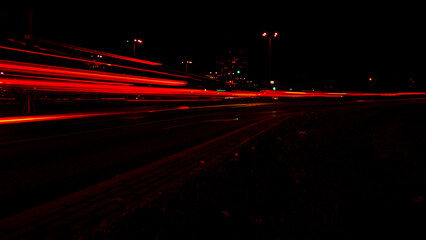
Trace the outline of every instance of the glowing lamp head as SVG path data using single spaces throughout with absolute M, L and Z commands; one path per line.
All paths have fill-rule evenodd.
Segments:
M 267 32 L 263 32 L 262 35 L 262 37 L 266 37 L 268 35 Z
M 273 36 L 276 37 L 278 37 L 278 32 L 275 32 Z

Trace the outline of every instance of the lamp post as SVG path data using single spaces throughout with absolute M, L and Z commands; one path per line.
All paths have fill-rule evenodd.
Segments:
M 189 64 L 192 64 L 192 61 L 182 61 L 181 64 L 185 64 L 185 68 L 186 72 L 188 72 L 188 68 Z
M 278 32 L 271 33 L 267 32 L 263 32 L 262 35 L 263 38 L 267 38 L 268 40 L 268 80 L 270 84 L 276 84 L 276 82 L 272 83 L 271 78 L 271 48 L 272 38 L 277 38 L 278 36 Z
M 133 41 L 127 40 L 128 43 L 132 42 L 133 50 L 133 57 L 135 57 L 135 52 L 137 43 L 138 45 L 142 45 L 143 41 L 140 39 L 134 38 L 136 39 L 131 40 Z

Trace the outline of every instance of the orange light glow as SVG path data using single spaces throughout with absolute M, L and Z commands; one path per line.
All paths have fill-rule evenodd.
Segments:
M 35 122 L 43 121 L 58 120 L 73 119 L 77 118 L 90 117 L 103 116 L 107 115 L 122 114 L 120 113 L 90 113 L 86 114 L 58 114 L 52 115 L 26 116 L 8 117 L 4 117 L 0 118 L 0 124 L 14 124 L 18 123 Z

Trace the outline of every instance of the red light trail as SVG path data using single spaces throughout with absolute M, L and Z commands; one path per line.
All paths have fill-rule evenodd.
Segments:
M 44 121 L 57 120 L 61 120 L 78 118 L 89 117 L 103 116 L 108 115 L 113 115 L 114 113 L 93 113 L 83 114 L 80 113 L 76 114 L 65 114 L 43 115 L 26 116 L 10 117 L 6 117 L 0 118 L 0 124 L 13 124 L 17 123 L 34 122 Z
M 59 43 L 52 41 L 36 38 L 31 38 L 34 40 L 51 45 L 62 47 L 77 51 L 95 54 L 96 55 L 100 55 L 117 59 L 133 62 L 150 65 L 159 66 L 163 64 L 150 61 L 133 58 L 119 55 L 100 51 L 96 50 L 89 49 L 81 47 L 71 45 L 62 43 Z
M 198 81 L 202 81 L 201 80 L 190 76 L 181 75 L 179 74 L 175 74 L 164 72 L 139 68 L 120 65 L 106 62 L 102 62 L 73 57 L 64 56 L 55 54 L 46 53 L 27 50 L 0 46 L 0 49 L 8 50 L 12 51 L 28 53 L 32 54 L 45 56 L 58 58 L 89 63 L 94 63 L 108 66 L 134 70 L 144 72 L 156 73 L 158 74 L 171 76 L 176 77 L 186 78 Z
M 277 91 L 269 90 L 260 92 L 250 91 L 232 91 L 234 92 L 195 89 L 177 88 L 155 87 L 134 86 L 130 84 L 105 82 L 93 82 L 84 80 L 72 79 L 66 79 L 46 77 L 39 77 L 33 78 L 29 77 L 16 78 L 2 77 L 0 80 L 0 85 L 7 86 L 19 86 L 29 88 L 36 88 L 37 90 L 59 92 L 93 93 L 118 94 L 137 94 L 161 96 L 177 96 L 185 98 L 190 97 L 226 97 L 249 98 L 266 98 L 293 97 L 299 98 L 328 97 L 339 97 L 350 96 L 354 97 L 361 96 L 401 96 L 426 95 L 426 92 L 413 92 L 391 93 L 344 93 L 316 92 L 305 92 Z
M 282 97 L 289 98 L 307 98 L 321 97 L 325 98 L 373 96 L 389 97 L 400 96 L 415 96 L 426 95 L 425 92 L 372 93 L 352 93 L 338 92 L 334 93 L 317 91 L 301 92 L 268 90 L 264 90 L 259 92 L 253 91 L 231 91 L 182 88 L 188 84 L 188 81 L 122 74 L 55 66 L 4 60 L 0 60 L 0 86 L 12 87 L 15 86 L 42 91 L 61 92 L 84 93 L 119 94 L 156 95 L 157 96 L 173 96 L 186 99 L 200 97 L 209 97 L 210 99 L 225 98 L 278 98 Z M 0 49 L 52 57 L 92 63 L 102 64 L 116 67 L 129 69 L 201 81 L 200 79 L 184 75 L 167 73 L 165 72 L 99 62 L 75 57 L 71 57 L 47 53 L 0 46 Z M 61 44 L 45 40 L 36 40 L 38 41 L 78 51 L 91 53 L 128 61 L 152 65 L 161 65 L 161 64 L 84 48 L 65 44 Z M 155 86 L 142 86 L 137 84 L 153 85 Z
M 10 61 L 0 60 L 0 68 L 2 72 L 9 71 L 14 73 L 35 74 L 53 76 L 77 78 L 96 80 L 111 81 L 133 83 L 139 83 L 159 85 L 178 86 L 185 86 L 188 82 L 176 80 L 154 78 L 148 77 L 142 77 L 136 76 L 94 71 L 69 68 L 46 65 L 35 64 L 18 62 Z
M 352 97 L 375 96 L 389 97 L 400 96 L 420 96 L 425 95 L 426 97 L 426 92 L 406 92 L 384 93 L 366 93 L 358 92 L 360 93 L 344 92 L 322 92 L 318 91 L 312 92 L 303 92 L 283 91 L 266 90 L 262 92 L 262 96 L 277 97 L 345 97 L 343 96 Z

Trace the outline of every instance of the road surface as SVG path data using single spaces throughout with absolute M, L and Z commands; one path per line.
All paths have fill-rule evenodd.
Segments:
M 1 218 L 7 217 L 115 177 L 172 155 L 213 140 L 217 142 L 213 151 L 226 151 L 227 146 L 234 146 L 226 136 L 236 131 L 248 137 L 258 134 L 262 128 L 267 129 L 270 125 L 285 123 L 286 119 L 308 112 L 336 112 L 349 109 L 353 111 L 391 108 L 396 105 L 413 104 L 425 104 L 425 99 L 409 99 L 405 100 L 365 100 L 345 102 L 337 101 L 268 102 L 252 103 L 220 104 L 201 106 L 192 106 L 180 105 L 155 109 L 137 108 L 115 110 L 105 114 L 82 117 L 21 123 L 4 124 L 0 125 L 0 149 L 2 161 L 0 163 L 0 206 Z M 195 152 L 187 152 L 188 156 L 180 155 L 181 158 L 189 158 Z M 257 127 L 254 132 L 253 125 Z

